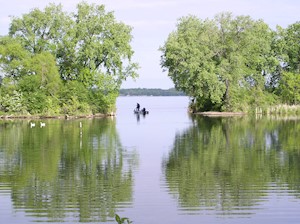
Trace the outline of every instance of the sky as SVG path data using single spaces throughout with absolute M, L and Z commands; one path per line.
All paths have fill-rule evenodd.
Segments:
M 135 53 L 133 58 L 134 62 L 139 63 L 140 69 L 138 70 L 139 78 L 135 80 L 129 79 L 122 84 L 122 88 L 160 88 L 164 89 L 173 88 L 174 86 L 167 73 L 163 71 L 160 65 L 160 57 L 162 53 L 158 50 L 160 46 L 163 46 L 169 34 L 176 29 L 177 20 L 183 16 L 194 15 L 201 19 L 212 18 L 219 13 L 224 12 L 231 12 L 234 16 L 243 15 L 249 16 L 253 19 L 261 19 L 274 29 L 278 25 L 285 27 L 300 20 L 300 0 L 150 0 L 85 0 L 85 2 L 105 5 L 106 11 L 113 11 L 117 21 L 121 21 L 133 28 L 132 34 L 133 38 L 131 45 Z M 11 16 L 20 17 L 35 8 L 40 8 L 42 11 L 49 3 L 62 4 L 64 11 L 72 12 L 76 12 L 76 6 L 82 0 L 0 0 L 0 35 L 4 35 L 8 34 L 9 25 L 11 21 Z

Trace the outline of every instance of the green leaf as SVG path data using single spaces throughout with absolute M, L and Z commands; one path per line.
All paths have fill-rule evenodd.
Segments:
M 116 220 L 118 224 L 121 224 L 122 222 L 120 216 L 116 214 L 115 216 L 115 220 Z

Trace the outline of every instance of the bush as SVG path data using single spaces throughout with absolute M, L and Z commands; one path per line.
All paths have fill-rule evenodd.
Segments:
M 23 95 L 22 93 L 15 90 L 11 93 L 13 94 L 7 94 L 3 96 L 0 97 L 0 99 L 1 111 L 5 112 L 14 113 L 26 113 L 26 106 L 25 108 L 24 103 Z
M 78 114 L 91 114 L 92 112 L 90 105 L 90 103 L 88 91 L 85 86 L 81 82 L 75 81 L 69 81 L 67 82 L 66 82 L 62 89 L 60 93 L 60 100 L 61 112 L 65 114 L 73 115 Z
M 43 113 L 43 112 L 47 106 L 47 100 L 46 102 L 47 97 L 43 91 L 36 91 L 38 92 L 24 93 L 24 105 L 26 105 L 27 111 L 31 114 L 39 114 Z

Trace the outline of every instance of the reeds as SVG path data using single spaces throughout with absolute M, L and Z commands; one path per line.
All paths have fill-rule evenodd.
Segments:
M 294 105 L 280 104 L 280 105 L 265 107 L 264 108 L 258 107 L 255 109 L 255 113 L 257 114 L 270 115 L 299 115 L 300 117 L 300 105 Z

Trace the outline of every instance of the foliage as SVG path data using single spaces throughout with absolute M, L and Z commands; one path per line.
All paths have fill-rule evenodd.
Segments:
M 89 4 L 82 2 L 77 5 L 77 11 L 73 13 L 64 12 L 61 5 L 50 4 L 43 10 L 35 9 L 19 18 L 14 17 L 10 26 L 9 35 L 0 38 L 0 68 L 6 80 L 6 87 L 0 86 L 7 90 L 11 86 L 21 92 L 25 98 L 23 102 L 29 114 L 46 113 L 93 113 L 110 111 L 114 109 L 116 94 L 119 90 L 122 83 L 127 77 L 136 78 L 138 65 L 131 60 L 133 53 L 130 44 L 132 38 L 131 34 L 132 28 L 121 22 L 116 21 L 112 12 L 106 12 L 104 5 Z M 76 95 L 72 95 L 73 86 L 79 86 L 80 92 L 75 89 Z M 2 89 L 2 96 L 9 93 Z M 72 90 L 66 90 L 70 86 Z M 101 103 L 97 103 L 97 97 Z M 31 99 L 34 95 L 35 99 Z
M 120 22 L 116 22 L 112 12 L 105 13 L 104 5 L 89 5 L 85 3 L 82 3 L 77 6 L 77 12 L 70 21 L 71 25 L 70 24 L 67 34 L 63 37 L 61 45 L 58 51 L 59 66 L 63 80 L 71 80 L 76 79 L 84 83 L 85 86 L 92 87 L 96 85 L 100 74 L 113 78 L 116 86 L 120 86 L 121 82 L 129 76 L 136 77 L 135 69 L 137 68 L 137 64 L 131 62 L 131 59 L 133 52 L 129 44 L 132 38 L 130 34 L 132 28 Z
M 280 95 L 284 103 L 293 104 L 299 104 L 300 102 L 300 73 L 298 74 L 291 72 L 283 72 L 281 76 L 281 81 L 280 79 L 278 91 L 280 92 Z
M 23 104 L 24 99 L 23 94 L 15 90 L 14 90 L 11 95 L 5 94 L 7 95 L 1 96 L 0 95 L 0 99 L 1 111 L 6 112 L 18 113 L 21 114 L 25 112 L 26 111 L 26 107 L 24 107 L 24 102 Z
M 133 222 L 129 220 L 131 219 L 124 217 L 121 218 L 117 213 L 115 216 L 116 223 L 117 222 L 119 224 L 120 224 L 126 223 L 129 224 Z
M 273 31 L 261 20 L 254 20 L 247 16 L 241 16 L 233 17 L 231 13 L 220 13 L 213 19 L 202 20 L 194 16 L 189 16 L 180 18 L 177 25 L 177 29 L 170 34 L 165 43 L 160 49 L 162 53 L 161 60 L 161 65 L 174 82 L 177 89 L 183 91 L 194 100 L 191 106 L 194 111 L 216 110 L 225 111 L 248 111 L 252 108 L 280 103 L 279 98 L 283 99 L 292 104 L 298 104 L 299 89 L 298 84 L 293 84 L 294 92 L 291 96 L 291 85 L 285 86 L 285 83 L 298 83 L 299 65 L 299 51 L 300 47 L 299 40 L 300 23 L 295 23 L 286 29 L 278 28 L 277 32 Z M 282 73 L 285 71 L 291 72 L 294 74 Z
M 282 66 L 279 77 L 277 83 L 278 87 L 275 92 L 279 95 L 283 103 L 292 104 L 300 104 L 300 58 L 299 54 L 300 50 L 300 45 L 299 41 L 300 37 L 300 22 L 295 23 L 289 26 L 285 29 L 278 27 L 278 35 L 277 46 L 280 46 L 280 54 L 277 56 L 280 58 Z
M 75 80 L 67 82 L 61 90 L 59 98 L 61 103 L 62 111 L 65 114 L 74 115 L 78 113 L 81 114 L 85 113 L 87 114 L 91 113 L 90 106 L 88 103 L 89 102 L 89 95 L 88 97 L 89 92 L 87 88 L 85 88 L 84 84 Z
M 284 62 L 284 66 L 285 70 L 290 72 L 294 72 L 298 74 L 300 73 L 300 54 L 299 56 L 300 46 L 299 42 L 300 36 L 300 22 L 296 22 L 296 23 L 290 25 L 285 29 L 279 28 L 281 31 L 280 35 L 281 39 L 278 40 L 281 41 L 282 47 L 282 53 L 284 54 L 284 58 L 286 59 Z
M 26 64 L 27 61 L 30 57 L 29 53 L 24 49 L 19 40 L 15 39 L 12 38 L 7 36 L 8 37 L 0 37 L 0 68 L 5 75 L 6 77 L 10 77 L 16 79 L 16 80 L 23 75 L 25 75 L 27 72 L 25 68 Z
M 194 15 L 189 17 L 185 17 L 180 20 L 175 32 L 171 33 L 165 45 L 161 50 L 163 52 L 162 61 L 162 66 L 168 69 L 169 75 L 175 84 L 175 87 L 179 90 L 184 91 L 187 95 L 197 98 L 203 106 L 210 98 L 212 103 L 220 103 L 225 87 L 218 79 L 216 76 L 211 76 L 209 72 L 214 72 L 215 68 L 209 56 L 213 53 L 209 45 L 213 45 L 216 38 L 214 30 L 216 27 L 209 21 L 205 22 L 199 21 Z

